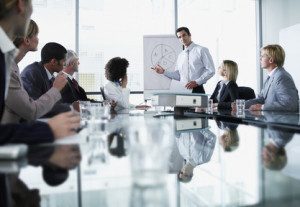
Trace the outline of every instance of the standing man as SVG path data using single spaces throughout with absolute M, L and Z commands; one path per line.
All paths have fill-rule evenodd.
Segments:
M 41 62 L 35 62 L 29 65 L 25 68 L 21 74 L 21 76 L 24 88 L 28 93 L 30 97 L 36 100 L 41 96 L 47 92 L 53 85 L 55 78 L 53 74 L 56 72 L 58 73 L 58 76 L 65 76 L 61 71 L 62 71 L 66 61 L 66 56 L 67 50 L 63 46 L 59 44 L 54 42 L 50 42 L 45 45 L 42 49 L 41 54 Z M 54 106 L 50 112 L 45 115 L 47 117 L 51 117 L 59 113 L 71 110 L 70 106 L 67 104 L 58 102 Z
M 280 45 L 267 45 L 261 49 L 261 58 L 260 56 L 261 67 L 269 71 L 268 77 L 265 82 L 263 88 L 261 92 L 257 97 L 257 98 L 246 101 L 245 108 L 251 110 L 259 110 L 282 111 L 289 111 L 298 112 L 298 102 L 299 98 L 298 95 L 298 91 L 292 78 L 290 74 L 283 68 L 285 57 L 285 53 L 283 49 Z M 233 102 L 233 109 L 236 108 Z
M 64 74 L 67 75 L 68 85 L 62 94 L 62 99 L 64 103 L 72 103 L 77 100 L 88 101 L 88 99 L 85 90 L 81 87 L 79 85 L 77 81 L 73 77 L 74 72 L 78 72 L 79 60 L 78 56 L 75 52 L 71 50 L 67 50 L 66 61 L 66 65 L 64 69 L 63 70 Z
M 171 72 L 163 68 L 159 65 L 151 69 L 155 70 L 158 74 L 164 74 L 166 77 L 180 81 L 184 83 L 187 89 L 192 89 L 192 93 L 205 93 L 203 85 L 215 74 L 215 70 L 213 61 L 208 49 L 192 42 L 191 37 L 191 33 L 187 27 L 181 27 L 176 30 L 176 35 L 179 40 L 183 45 L 185 49 L 179 54 L 175 68 L 175 71 Z

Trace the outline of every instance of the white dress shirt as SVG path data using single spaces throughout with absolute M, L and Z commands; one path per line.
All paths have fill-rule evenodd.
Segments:
M 115 108 L 115 110 L 128 109 L 135 106 L 129 103 L 130 88 L 123 88 L 119 85 L 111 81 L 109 81 L 104 87 L 104 92 L 106 97 L 110 100 L 114 100 L 117 104 Z
M 185 59 L 186 55 L 186 50 L 189 50 L 189 81 L 197 81 L 195 82 L 199 85 L 204 84 L 215 74 L 215 69 L 213 61 L 208 49 L 192 42 L 190 46 L 184 50 L 178 55 L 177 62 L 175 67 L 175 71 L 171 72 L 172 71 L 165 70 L 164 75 L 168 77 L 169 78 L 174 79 L 179 81 L 181 80 L 181 76 L 183 76 Z
M 179 152 L 186 161 L 190 163 L 194 168 L 198 165 L 205 163 L 209 161 L 213 153 L 216 141 L 216 135 L 209 130 L 203 130 L 201 131 L 178 133 L 176 135 L 176 141 L 178 148 Z
M 16 48 L 1 26 L 0 27 L 0 48 L 3 54 L 4 54 L 5 62 L 6 73 L 5 82 L 5 99 L 6 99 L 9 83 L 10 82 L 11 66 L 14 61 L 14 60 L 17 55 L 19 50 Z

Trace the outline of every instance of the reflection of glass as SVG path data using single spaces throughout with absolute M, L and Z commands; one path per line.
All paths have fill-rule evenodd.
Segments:
M 108 144 L 106 139 L 94 139 L 89 142 L 90 149 L 90 153 L 88 157 L 88 165 L 103 164 L 108 163 L 109 159 L 108 148 Z
M 167 189 L 165 185 L 161 185 L 163 186 L 159 186 L 144 188 L 146 187 L 133 186 L 131 192 L 131 207 L 167 207 L 169 206 L 168 195 Z
M 173 137 L 173 127 L 169 122 L 161 120 L 148 120 L 143 122 L 130 122 L 127 128 L 127 136 L 129 140 L 129 147 L 131 167 L 132 171 L 133 181 L 136 185 L 143 186 L 153 186 L 163 184 L 165 183 L 165 175 L 167 174 L 168 166 L 168 161 L 171 144 Z

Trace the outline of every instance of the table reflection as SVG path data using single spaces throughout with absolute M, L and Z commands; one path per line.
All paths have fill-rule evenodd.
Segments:
M 228 152 L 236 150 L 238 148 L 240 137 L 239 139 L 239 134 L 237 129 L 238 125 L 237 123 L 232 123 L 220 121 L 216 121 L 218 128 L 222 129 L 224 131 L 222 135 L 219 138 L 219 142 L 222 146 L 224 150 L 224 151 Z
M 176 141 L 179 152 L 186 162 L 184 166 L 183 166 L 178 174 L 178 179 L 183 182 L 188 182 L 192 179 L 193 175 L 193 171 L 196 166 L 203 164 L 209 161 L 213 153 L 216 141 L 216 135 L 208 129 L 203 129 L 205 130 L 201 130 L 190 132 L 176 132 Z
M 266 144 L 263 148 L 262 152 L 262 156 L 264 167 L 265 167 L 272 170 L 280 170 L 284 168 L 287 163 L 287 157 L 285 148 L 286 144 L 290 142 L 294 136 L 294 132 L 289 131 L 285 130 L 281 130 L 277 128 L 273 127 L 268 127 L 267 129 L 267 133 L 269 137 L 269 139 Z

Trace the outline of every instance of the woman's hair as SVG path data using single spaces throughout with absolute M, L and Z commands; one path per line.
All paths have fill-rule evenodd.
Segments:
M 39 29 L 38 26 L 34 20 L 30 20 L 30 22 L 26 33 L 26 37 L 30 39 L 34 36 L 38 34 L 39 33 Z M 18 37 L 13 40 L 14 45 L 18 48 L 22 43 L 23 43 L 24 39 L 23 37 Z
M 226 76 L 228 81 L 235 81 L 237 80 L 238 72 L 238 67 L 237 63 L 231 60 L 223 60 L 223 70 L 227 72 L 227 76 Z
M 105 75 L 106 77 L 109 81 L 118 82 L 125 76 L 127 72 L 127 67 L 129 66 L 129 62 L 124 58 L 116 57 L 111 59 L 110 59 L 105 66 Z
M 0 3 L 0 20 L 4 19 L 15 7 L 16 6 L 18 1 L 16 0 L 1 0 Z M 27 0 L 22 0 L 26 3 L 29 1 Z
M 222 144 L 224 151 L 229 152 L 233 151 L 237 149 L 239 145 L 239 135 L 237 130 L 236 129 L 234 130 L 226 130 L 227 135 L 229 138 L 228 142 L 225 142 Z

